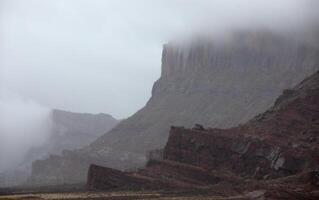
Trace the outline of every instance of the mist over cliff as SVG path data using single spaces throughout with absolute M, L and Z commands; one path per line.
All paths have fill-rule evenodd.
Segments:
M 140 108 L 137 112 L 110 131 L 98 128 L 95 137 L 102 136 L 86 147 L 81 148 L 83 138 L 96 130 L 91 128 L 99 125 L 101 115 L 95 115 L 98 123 L 90 123 L 91 116 L 86 115 L 89 122 L 83 127 L 82 116 L 56 111 L 54 116 L 64 120 L 53 130 L 57 131 L 58 138 L 46 146 L 59 145 L 53 152 L 61 155 L 35 162 L 32 179 L 39 183 L 59 183 L 61 174 L 65 175 L 63 182 L 71 183 L 82 181 L 90 162 L 97 162 L 119 168 L 127 168 L 143 165 L 146 152 L 155 148 L 162 148 L 167 139 L 169 126 L 176 125 L 191 127 L 195 122 L 209 126 L 225 128 L 243 123 L 270 106 L 282 90 L 290 87 L 318 69 L 318 0 L 260 0 L 228 0 L 218 1 L 204 0 L 194 1 L 174 0 L 152 1 L 147 0 L 129 1 L 96 1 L 72 0 L 68 1 L 16 0 L 5 0 L 0 2 L 1 15 L 0 20 L 1 35 L 0 58 L 0 84 L 31 97 L 34 101 L 18 97 L 8 99 L 6 94 L 1 101 L 0 144 L 1 144 L 0 171 L 19 165 L 25 153 L 30 149 L 37 153 L 42 152 L 41 148 L 52 134 L 52 113 L 48 107 L 86 112 L 104 112 L 109 110 L 119 116 L 126 117 Z M 70 145 L 64 138 L 69 133 L 69 138 L 77 138 L 78 143 L 70 146 L 81 149 L 75 151 L 62 151 Z M 116 122 L 111 118 L 112 129 Z M 160 74 L 160 61 L 162 61 L 162 69 Z M 75 120 L 78 127 L 73 127 Z M 145 104 L 151 94 L 150 100 Z
M 7 91 L 0 93 L 0 158 L 0 172 L 17 168 L 24 161 L 24 157 L 30 149 L 42 146 L 47 142 L 51 134 L 51 128 L 52 124 L 51 115 L 51 109 L 41 105 L 31 100 L 12 93 Z
M 178 126 L 191 127 L 196 123 L 200 123 L 206 127 L 227 128 L 244 123 L 258 114 L 263 112 L 271 106 L 284 89 L 290 88 L 319 69 L 319 48 L 292 37 L 269 31 L 260 30 L 256 31 L 234 31 L 227 40 L 219 40 L 202 38 L 190 40 L 187 45 L 174 42 L 169 42 L 163 46 L 161 76 L 153 85 L 152 96 L 144 107 L 127 119 L 120 122 L 115 128 L 101 136 L 87 147 L 74 151 L 68 152 L 61 156 L 55 156 L 45 160 L 38 160 L 33 163 L 31 182 L 37 184 L 58 184 L 84 182 L 89 164 L 96 164 L 121 169 L 128 169 L 143 166 L 146 161 L 147 152 L 156 149 L 161 149 L 166 143 L 170 126 Z
M 238 29 L 268 29 L 295 35 L 316 27 L 318 23 L 318 0 L 163 0 L 159 1 L 139 0 L 132 1 L 122 0 L 94 1 L 82 0 L 54 1 L 32 0 L 1 0 L 0 5 L 0 28 L 1 32 L 0 41 L 1 83 L 49 107 L 78 112 L 97 113 L 101 112 L 109 113 L 118 118 L 127 118 L 143 106 L 150 96 L 153 82 L 160 77 L 160 61 L 162 44 L 172 40 L 186 38 L 195 33 L 206 34 L 210 37 L 217 37 Z M 126 104 L 129 98 L 131 103 Z M 58 82 L 55 77 L 60 77 Z
M 63 151 L 81 148 L 93 141 L 101 135 L 114 127 L 119 122 L 110 115 L 101 113 L 100 114 L 76 113 L 48 108 L 30 99 L 21 96 L 6 89 L 2 89 L 0 95 L 0 173 L 6 182 L 0 182 L 0 187 L 17 185 L 22 184 L 27 180 L 31 172 L 31 164 L 34 160 L 47 158 L 51 154 L 62 154 Z

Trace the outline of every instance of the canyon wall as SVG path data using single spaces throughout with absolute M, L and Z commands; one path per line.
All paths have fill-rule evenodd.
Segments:
M 32 183 L 45 184 L 84 182 L 89 164 L 95 164 L 122 169 L 129 169 L 141 166 L 146 162 L 146 155 L 148 151 L 163 148 L 168 138 L 169 129 L 171 125 L 189 127 L 196 123 L 202 124 L 206 127 L 229 128 L 245 122 L 269 108 L 284 89 L 292 87 L 309 75 L 319 69 L 319 52 L 318 48 L 300 41 L 265 31 L 258 32 L 236 32 L 220 40 L 200 39 L 193 39 L 186 43 L 172 42 L 164 45 L 162 57 L 162 75 L 154 84 L 151 98 L 144 107 L 132 116 L 120 123 L 113 129 L 99 138 L 87 147 L 66 154 L 49 159 L 36 161 L 33 165 L 33 171 L 30 179 Z M 64 177 L 63 182 L 56 182 L 57 177 Z
M 283 93 L 271 108 L 244 124 L 233 128 L 227 129 L 198 128 L 188 129 L 181 127 L 171 127 L 169 138 L 163 152 L 164 158 L 151 158 L 145 167 L 131 172 L 123 172 L 112 169 L 95 166 L 91 166 L 88 173 L 87 186 L 91 189 L 101 189 L 105 190 L 114 189 L 160 189 L 171 190 L 182 189 L 187 191 L 198 190 L 215 193 L 222 196 L 232 196 L 237 199 L 318 199 L 319 195 L 319 159 L 319 71 L 295 87 Z M 258 193 L 260 198 L 238 198 L 242 195 L 251 192 Z

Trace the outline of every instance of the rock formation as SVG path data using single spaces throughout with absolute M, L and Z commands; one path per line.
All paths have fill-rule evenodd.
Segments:
M 172 127 L 168 141 L 164 150 L 164 161 L 150 160 L 146 167 L 135 172 L 123 172 L 117 171 L 116 175 L 110 170 L 101 169 L 98 173 L 99 182 L 94 180 L 97 170 L 90 168 L 87 185 L 92 189 L 110 189 L 110 187 L 102 187 L 105 182 L 116 188 L 129 187 L 134 181 L 134 188 L 143 188 L 152 187 L 153 182 L 161 182 L 163 186 L 172 185 L 177 188 L 209 189 L 209 191 L 214 191 L 214 187 L 220 187 L 221 183 L 236 183 L 237 187 L 230 184 L 223 186 L 225 191 L 230 190 L 235 190 L 241 187 L 241 193 L 254 190 L 263 191 L 263 197 L 269 199 L 319 199 L 319 189 L 318 185 L 319 179 L 318 171 L 319 167 L 319 71 L 306 79 L 288 92 L 286 91 L 278 98 L 273 107 L 244 124 L 230 129 L 215 129 L 201 130 L 187 129 L 180 127 Z M 123 181 L 114 181 L 115 176 L 121 179 L 123 173 L 135 180 L 131 182 L 128 178 Z M 150 178 L 152 182 L 141 182 Z M 224 192 L 223 195 L 231 195 Z
M 73 113 L 55 109 L 52 113 L 53 125 L 53 131 L 51 139 L 49 144 L 51 147 L 50 154 L 61 154 L 63 150 L 71 150 L 83 147 L 91 143 L 106 132 L 110 130 L 120 122 L 116 119 L 111 116 L 112 115 L 102 113 L 98 114 L 80 113 Z
M 46 144 L 40 147 L 34 148 L 30 150 L 26 156 L 23 164 L 27 167 L 32 162 L 37 159 L 45 157 L 55 158 L 50 154 L 65 155 L 72 150 L 78 149 L 90 144 L 93 141 L 106 132 L 112 129 L 119 121 L 110 115 L 102 113 L 98 114 L 80 113 L 69 112 L 61 110 L 54 109 L 51 114 L 52 122 L 52 128 L 51 135 Z M 11 172 L 9 177 L 12 177 L 12 184 L 16 185 L 26 179 L 26 177 L 18 181 L 22 176 L 16 172 Z M 30 171 L 23 176 L 29 176 Z
M 122 122 L 109 132 L 100 137 L 89 146 L 64 156 L 60 156 L 34 163 L 34 167 L 32 179 L 36 182 L 47 183 L 59 176 L 65 177 L 65 182 L 69 183 L 85 181 L 87 169 L 91 163 L 120 169 L 124 169 L 141 166 L 146 162 L 146 152 L 155 149 L 162 149 L 167 141 L 170 125 L 189 127 L 196 123 L 201 124 L 206 127 L 228 128 L 246 122 L 257 114 L 262 112 L 269 108 L 284 89 L 292 87 L 306 77 L 319 69 L 319 52 L 318 48 L 299 41 L 268 32 L 236 32 L 231 36 L 218 41 L 203 39 L 195 39 L 185 45 L 172 42 L 164 45 L 162 56 L 162 75 L 154 84 L 151 98 L 145 106 L 132 116 Z

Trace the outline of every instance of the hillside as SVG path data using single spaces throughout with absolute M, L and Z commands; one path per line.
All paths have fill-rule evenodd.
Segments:
M 5 185 L 9 186 L 14 185 L 18 185 L 24 182 L 30 174 L 31 168 L 31 163 L 37 159 L 50 157 L 48 155 L 55 154 L 61 155 L 63 151 L 72 150 L 83 147 L 90 144 L 93 141 L 106 132 L 112 129 L 119 121 L 110 115 L 101 113 L 102 114 L 76 113 L 54 109 L 51 113 L 51 131 L 50 136 L 44 145 L 30 149 L 24 157 L 24 161 L 21 162 L 19 168 L 5 172 L 3 175 L 5 179 Z
M 139 190 L 146 189 L 191 189 L 205 190 L 223 196 L 241 196 L 248 193 L 258 193 L 260 197 L 255 199 L 319 199 L 319 159 L 319 71 L 292 89 L 286 91 L 278 98 L 273 107 L 245 124 L 229 129 L 186 129 L 182 127 L 172 127 L 168 141 L 165 147 L 163 160 L 150 160 L 145 168 L 132 172 L 124 172 L 92 165 L 89 170 L 87 185 L 92 189 L 110 189 L 119 188 L 130 189 L 134 188 Z
M 115 119 L 110 115 L 102 113 L 98 114 L 80 113 L 76 113 L 59 110 L 53 110 L 52 115 L 54 125 L 53 126 L 53 131 L 52 138 L 50 144 L 52 147 L 51 154 L 57 153 L 61 153 L 64 149 L 74 149 L 82 147 L 91 143 L 97 138 L 110 130 L 118 124 L 119 120 Z
M 88 168 L 91 163 L 122 169 L 126 169 L 143 165 L 146 161 L 146 152 L 154 149 L 163 148 L 168 138 L 169 129 L 171 125 L 189 127 L 196 123 L 200 123 L 207 127 L 228 128 L 245 122 L 269 108 L 284 89 L 292 87 L 306 77 L 319 69 L 319 52 L 318 48 L 299 41 L 268 32 L 236 32 L 226 39 L 221 40 L 199 39 L 193 39 L 186 44 L 172 42 L 164 45 L 162 56 L 162 75 L 154 84 L 151 98 L 143 108 L 92 143 L 89 147 L 70 152 L 62 156 L 54 156 L 49 159 L 36 161 L 33 166 L 31 182 L 38 184 L 49 184 L 83 182 Z M 62 176 L 63 180 L 56 181 Z

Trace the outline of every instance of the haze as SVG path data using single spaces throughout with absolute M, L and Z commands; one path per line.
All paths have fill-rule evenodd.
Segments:
M 110 114 L 119 119 L 128 117 L 142 107 L 150 96 L 153 82 L 160 77 L 161 53 L 163 44 L 173 39 L 179 39 L 190 36 L 195 32 L 203 32 L 211 34 L 219 33 L 235 28 L 265 28 L 279 31 L 296 32 L 317 23 L 318 1 L 314 0 L 198 0 L 137 0 L 133 1 L 115 0 L 54 0 L 0 0 L 0 111 L 1 117 L 0 130 L 1 164 L 7 154 L 11 156 L 12 160 L 7 160 L 7 164 L 0 167 L 6 169 L 15 164 L 23 157 L 23 153 L 32 147 L 43 144 L 49 135 L 49 117 L 50 109 L 55 108 L 77 112 L 98 113 L 102 112 Z
M 24 157 L 32 147 L 38 147 L 44 144 L 49 138 L 51 130 L 51 114 L 50 109 L 39 105 L 31 100 L 18 96 L 7 91 L 2 91 L 4 95 L 0 99 L 0 164 L 0 172 L 15 168 L 23 164 Z
M 101 1 L 70 0 L 66 1 L 58 0 L 53 1 L 45 0 L 0 0 L 1 14 L 1 35 L 0 57 L 1 63 L 1 87 L 45 105 L 51 108 L 56 108 L 79 112 L 97 113 L 102 112 L 108 113 L 118 118 L 123 118 L 127 117 L 142 107 L 150 96 L 152 84 L 160 76 L 160 65 L 162 44 L 174 38 L 179 38 L 192 32 L 207 29 L 217 31 L 231 27 L 260 26 L 276 29 L 295 29 L 312 21 L 312 17 L 316 16 L 315 1 L 285 0 L 276 1 L 236 0 L 216 1 L 208 0 L 193 1 L 187 0 L 167 0 L 155 1 L 143 0 L 131 1 L 115 0 Z

